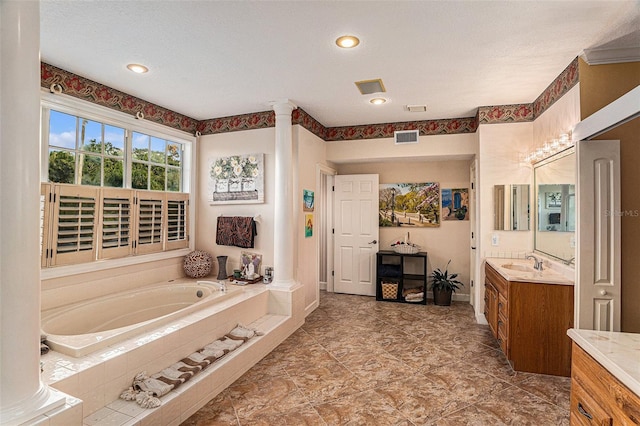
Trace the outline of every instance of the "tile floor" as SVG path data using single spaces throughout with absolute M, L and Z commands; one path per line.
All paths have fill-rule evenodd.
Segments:
M 569 425 L 570 378 L 513 372 L 486 326 L 476 324 L 470 304 L 456 302 L 450 307 L 444 307 L 376 302 L 374 298 L 321 292 L 321 306 L 308 316 L 305 324 L 259 363 L 185 422 L 184 426 L 227 425 L 564 425 Z

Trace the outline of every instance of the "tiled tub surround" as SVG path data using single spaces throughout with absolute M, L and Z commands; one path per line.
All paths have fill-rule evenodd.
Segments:
M 114 345 L 127 338 L 158 327 L 211 304 L 216 303 L 236 295 L 242 289 L 230 285 L 227 291 L 222 291 L 215 284 L 189 279 L 176 279 L 159 285 L 145 286 L 137 289 L 63 306 L 42 312 L 42 332 L 47 335 L 47 344 L 55 351 L 76 357 L 82 356 L 103 348 Z
M 85 423 L 92 424 L 101 419 L 107 424 L 113 421 L 123 424 L 134 420 L 143 424 L 178 424 L 224 389 L 290 335 L 302 322 L 301 316 L 292 311 L 295 298 L 300 298 L 302 293 L 299 289 L 291 290 L 281 290 L 258 284 L 241 288 L 229 298 L 116 344 L 78 358 L 52 351 L 42 357 L 43 365 L 42 382 L 82 400 L 82 410 Z M 142 370 L 152 374 L 176 362 L 224 335 L 239 323 L 254 326 L 266 334 L 253 339 L 236 351 L 229 354 L 182 386 L 162 398 L 163 405 L 155 410 L 143 410 L 136 403 L 118 400 L 120 393 L 130 385 L 134 376 Z

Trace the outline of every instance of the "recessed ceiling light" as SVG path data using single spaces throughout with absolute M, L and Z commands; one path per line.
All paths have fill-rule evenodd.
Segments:
M 127 67 L 130 70 L 136 73 L 138 73 L 140 74 L 148 72 L 149 70 L 146 66 L 138 64 L 128 64 Z
M 339 37 L 336 41 L 336 43 L 339 47 L 344 48 L 352 48 L 357 46 L 360 42 L 360 41 L 357 37 L 349 35 Z
M 387 100 L 384 98 L 374 98 L 370 100 L 370 104 L 371 103 L 375 105 L 379 105 L 384 104 Z

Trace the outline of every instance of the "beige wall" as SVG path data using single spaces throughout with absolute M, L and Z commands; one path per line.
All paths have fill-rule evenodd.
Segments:
M 479 237 L 478 244 L 482 257 L 507 257 L 533 249 L 533 228 L 534 224 L 533 209 L 531 207 L 530 231 L 504 231 L 494 230 L 494 219 L 493 190 L 495 185 L 514 184 L 533 184 L 533 170 L 530 164 L 524 163 L 522 159 L 532 147 L 533 122 L 524 123 L 495 124 L 481 125 L 478 130 L 479 136 L 479 179 L 477 192 L 479 200 Z M 498 236 L 498 246 L 492 246 L 492 235 Z M 532 186 L 530 186 L 530 203 L 532 199 Z
M 198 146 L 197 173 L 198 177 L 196 235 L 196 248 L 207 251 L 215 257 L 221 255 L 228 255 L 227 272 L 231 272 L 240 262 L 240 253 L 244 250 L 263 254 L 263 266 L 273 266 L 274 228 L 275 159 L 274 155 L 275 143 L 275 128 L 269 128 L 204 136 L 200 138 Z M 294 185 L 294 209 L 296 216 L 294 248 L 297 264 L 294 268 L 297 281 L 304 286 L 305 309 L 317 303 L 318 276 L 317 271 L 318 254 L 317 243 L 317 232 L 310 238 L 304 238 L 304 214 L 302 210 L 302 190 L 307 189 L 316 192 L 316 164 L 324 164 L 326 143 L 300 126 L 294 126 L 292 133 L 294 149 L 294 175 L 298 176 L 298 180 Z M 261 204 L 210 205 L 207 192 L 209 173 L 209 165 L 212 158 L 249 153 L 264 153 L 265 175 L 265 202 Z M 217 217 L 221 215 L 232 216 L 254 216 L 259 214 L 261 219 L 257 226 L 257 235 L 254 249 L 244 249 L 227 246 L 219 246 L 215 243 L 216 225 Z M 217 275 L 217 265 L 213 275 Z
M 464 134 L 421 136 L 418 144 L 395 145 L 393 138 L 368 139 L 364 140 L 327 142 L 327 160 L 336 163 L 343 163 L 377 161 L 401 161 L 418 158 L 432 159 L 436 158 L 445 159 L 470 159 L 476 154 L 477 146 L 477 134 Z
M 312 237 L 305 238 L 304 232 L 305 218 L 305 213 L 313 214 L 315 226 L 317 224 L 317 212 L 320 207 L 319 204 L 318 189 L 316 180 L 317 176 L 317 164 L 326 164 L 326 143 L 322 140 L 307 130 L 299 126 L 294 126 L 293 140 L 297 140 L 298 162 L 297 166 L 298 172 L 298 185 L 295 195 L 294 208 L 298 215 L 296 222 L 297 240 L 297 247 L 295 252 L 297 257 L 297 266 L 296 275 L 299 283 L 304 286 L 305 308 L 311 309 L 318 300 L 318 261 L 319 257 L 318 244 L 318 226 L 314 227 Z M 302 193 L 303 189 L 314 191 L 316 204 L 315 212 L 302 212 Z
M 640 299 L 640 243 L 640 192 L 637 187 L 640 180 L 640 119 L 637 118 L 596 138 L 602 140 L 620 140 L 621 168 L 621 211 L 626 213 L 621 216 L 621 245 L 622 259 L 621 266 L 622 282 L 621 331 L 640 333 L 640 310 L 638 306 Z M 587 117 L 639 85 L 640 81 L 640 62 L 591 66 L 580 60 L 581 112 L 583 118 Z
M 470 221 L 441 221 L 440 227 L 411 229 L 407 228 L 380 228 L 379 245 L 379 250 L 390 249 L 391 243 L 403 237 L 409 230 L 411 241 L 419 245 L 423 251 L 428 252 L 428 269 L 429 273 L 435 268 L 444 268 L 450 258 L 452 260 L 449 269 L 449 273 L 460 273 L 460 279 L 466 286 L 456 293 L 459 295 L 469 294 L 470 248 Z M 338 173 L 342 175 L 349 174 L 379 174 L 379 183 L 420 182 L 439 182 L 442 188 L 470 188 L 469 174 L 470 160 L 464 160 L 446 161 L 396 161 L 357 163 L 342 164 L 338 165 Z
M 214 258 L 221 255 L 228 255 L 227 272 L 232 273 L 234 268 L 239 268 L 241 251 L 249 251 L 262 254 L 262 266 L 273 266 L 273 238 L 275 163 L 274 151 L 275 145 L 275 127 L 265 129 L 251 130 L 203 136 L 198 140 L 197 167 L 197 182 L 196 207 L 197 211 L 195 245 L 196 249 L 208 251 Z M 265 173 L 264 204 L 238 204 L 210 205 L 207 192 L 209 176 L 210 161 L 215 158 L 241 154 L 264 153 L 264 167 Z M 255 247 L 251 249 L 244 249 L 228 246 L 219 246 L 215 243 L 217 218 L 222 215 L 227 216 L 261 216 L 261 220 L 257 225 L 257 235 L 255 239 Z M 217 276 L 217 260 L 215 266 L 212 275 Z

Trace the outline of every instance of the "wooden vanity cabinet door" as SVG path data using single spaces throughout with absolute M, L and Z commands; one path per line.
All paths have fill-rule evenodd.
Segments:
M 570 425 L 590 426 L 593 425 L 606 426 L 610 426 L 614 423 L 612 417 L 595 401 L 590 397 L 588 393 L 576 380 L 572 380 L 571 385 L 570 416 Z
M 606 425 L 640 425 L 640 396 L 635 394 L 574 342 L 573 347 L 571 378 L 572 376 L 571 401 L 571 425 L 591 424 Z M 588 418 L 579 412 L 578 402 L 582 403 L 582 408 L 593 417 L 592 423 L 584 423 Z
M 497 291 L 493 285 L 487 279 L 485 282 L 485 315 L 488 322 L 493 335 L 497 339 L 498 337 L 498 296 Z

